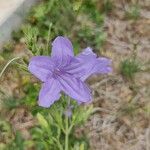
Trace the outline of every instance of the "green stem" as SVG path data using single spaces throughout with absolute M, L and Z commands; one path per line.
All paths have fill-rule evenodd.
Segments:
M 63 148 L 59 140 L 60 139 L 53 138 L 54 142 L 56 142 L 57 146 L 58 144 L 59 150 L 63 150 Z
M 47 38 L 47 47 L 46 45 L 47 49 L 47 54 L 49 55 L 50 52 L 49 49 L 50 36 L 51 34 L 52 22 L 51 24 L 50 22 L 49 27 Z
M 66 124 L 65 129 L 65 150 L 68 150 L 69 146 L 69 138 L 70 130 L 69 123 L 69 119 L 67 115 L 66 114 L 65 122 L 65 126 Z M 66 107 L 69 107 L 70 103 L 70 97 L 66 97 L 68 98 L 68 106 Z
M 14 58 L 9 61 L 8 62 L 4 67 L 0 73 L 0 79 L 2 75 L 8 66 L 14 61 L 18 59 L 20 59 L 20 57 L 16 57 Z
M 68 149 L 69 144 L 68 146 L 69 143 L 69 132 L 68 128 L 69 130 L 68 123 L 68 116 L 66 116 L 66 126 L 65 139 L 65 150 L 69 150 Z

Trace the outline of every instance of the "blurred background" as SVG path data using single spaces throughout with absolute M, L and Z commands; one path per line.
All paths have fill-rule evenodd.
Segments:
M 111 58 L 113 63 L 113 73 L 109 75 L 93 76 L 87 81 L 93 91 L 94 98 L 92 105 L 97 109 L 85 124 L 75 129 L 77 138 L 84 134 L 89 142 L 86 149 L 93 150 L 150 150 L 150 67 L 150 4 L 150 0 L 43 0 L 37 1 L 9 0 L 13 3 L 2 5 L 3 0 L 0 1 L 0 17 L 0 41 L 1 45 L 0 54 L 0 72 L 10 59 L 17 57 L 23 57 L 23 61 L 14 62 L 8 67 L 0 78 L 0 149 L 17 150 L 28 150 L 32 149 L 39 150 L 43 150 L 43 147 L 37 147 L 39 141 L 31 138 L 39 135 L 33 130 L 37 123 L 34 116 L 40 109 L 37 105 L 37 94 L 40 88 L 39 82 L 28 73 L 25 66 L 20 64 L 28 63 L 28 59 L 32 56 L 29 50 L 36 55 L 48 55 L 47 50 L 50 52 L 50 44 L 56 36 L 61 35 L 69 37 L 73 44 L 75 55 L 88 46 L 92 47 L 95 53 L 100 56 L 105 56 Z M 7 9 L 5 8 L 9 8 L 7 17 L 2 15 Z M 24 69 L 23 72 L 20 68 Z

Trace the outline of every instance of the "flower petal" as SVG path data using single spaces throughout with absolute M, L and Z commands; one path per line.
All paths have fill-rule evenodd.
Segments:
M 60 85 L 58 81 L 56 79 L 52 78 L 47 81 L 48 82 L 43 83 L 42 87 L 39 94 L 39 100 L 38 102 L 39 106 L 46 107 L 46 108 L 49 107 L 56 101 L 60 98 Z
M 46 56 L 35 56 L 33 57 L 32 57 L 29 63 L 29 64 L 28 68 L 30 72 L 42 81 L 44 82 L 52 75 L 52 71 L 54 68 L 54 63 L 52 62 L 50 57 Z
M 91 101 L 92 97 L 91 96 L 91 92 L 87 85 L 85 83 L 78 79 L 68 74 L 64 74 L 59 76 L 58 75 L 58 79 L 61 85 L 62 89 L 63 93 L 64 92 L 71 97 L 76 100 L 80 102 L 86 102 Z
M 75 77 L 78 78 L 82 78 L 80 77 L 85 76 L 85 73 L 86 75 L 88 71 L 90 71 L 94 64 L 96 59 L 96 55 L 92 52 L 91 47 L 90 49 L 89 47 L 85 49 L 82 53 L 78 55 L 73 59 L 72 60 L 69 66 L 65 67 L 66 72 L 70 73 L 71 74 Z
M 73 48 L 72 44 L 68 38 L 60 36 L 59 36 L 53 41 L 52 46 L 52 51 L 51 56 L 54 57 L 58 57 L 61 61 L 63 57 L 66 56 L 74 56 L 73 52 Z
M 71 61 L 73 57 L 72 57 L 68 55 L 65 56 L 65 54 L 61 60 L 59 60 L 61 59 L 57 57 L 53 57 L 51 58 L 55 64 L 56 67 L 60 69 L 64 69 L 64 67 L 69 66 Z
M 69 67 L 66 68 L 66 71 L 74 76 L 74 77 L 79 78 L 83 81 L 87 79 L 87 78 L 93 74 L 100 73 L 102 74 L 111 72 L 111 66 L 110 68 L 111 62 L 108 58 L 102 57 L 97 58 L 95 53 L 93 53 L 91 48 L 87 47 L 89 48 L 87 48 L 80 54 L 76 57 L 76 61 L 72 61 L 72 62 Z

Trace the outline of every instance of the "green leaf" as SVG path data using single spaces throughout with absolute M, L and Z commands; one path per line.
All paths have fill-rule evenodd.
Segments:
M 49 126 L 47 121 L 42 114 L 38 113 L 37 114 L 37 118 L 38 120 L 40 125 L 45 128 L 48 128 Z

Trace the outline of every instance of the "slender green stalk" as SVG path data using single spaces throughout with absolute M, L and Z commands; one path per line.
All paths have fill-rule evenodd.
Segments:
M 60 139 L 53 138 L 54 142 L 56 142 L 57 146 L 58 144 L 59 150 L 63 150 L 63 148 L 59 140 Z
M 69 138 L 70 130 L 69 123 L 69 119 L 67 115 L 66 114 L 65 123 L 65 150 L 70 150 L 68 149 L 69 147 Z M 68 98 L 68 106 L 67 107 L 71 106 L 70 105 L 70 97 L 66 97 Z
M 51 33 L 52 23 L 50 23 L 47 37 L 47 46 L 46 44 L 47 52 L 48 56 L 50 52 L 49 50 L 50 46 L 49 45 Z
M 1 77 L 8 66 L 14 61 L 18 59 L 20 59 L 20 57 L 16 57 L 14 58 L 9 61 L 8 62 L 4 67 L 0 73 L 0 79 Z
M 68 125 L 69 127 L 68 122 L 68 116 L 66 116 L 66 123 L 65 121 L 66 126 L 65 139 L 65 150 L 68 150 L 69 144 L 68 146 L 69 142 L 69 130 L 67 129 L 69 129 Z

